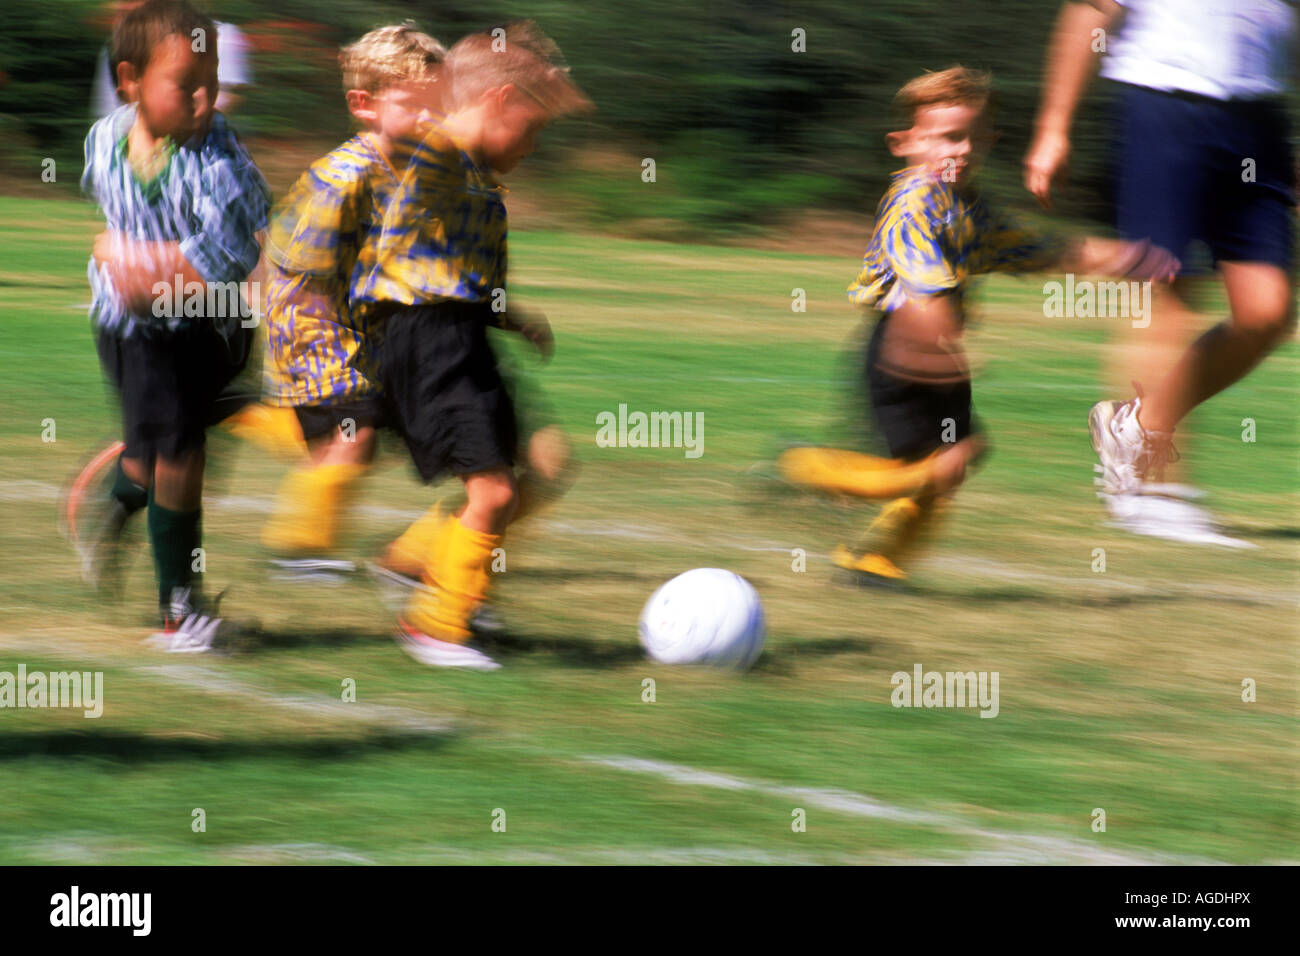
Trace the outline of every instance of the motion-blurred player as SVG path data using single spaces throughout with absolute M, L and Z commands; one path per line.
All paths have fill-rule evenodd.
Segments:
M 1124 237 L 1147 236 L 1186 260 L 1193 240 L 1205 243 L 1222 278 L 1231 315 L 1185 347 L 1183 331 L 1194 317 L 1186 302 L 1194 278 L 1190 269 L 1155 299 L 1155 322 L 1120 355 L 1128 373 L 1115 378 L 1137 385 L 1135 398 L 1097 403 L 1090 413 L 1090 432 L 1101 463 L 1102 498 L 1117 523 L 1133 532 L 1195 543 L 1247 546 L 1221 533 L 1207 512 L 1191 503 L 1197 491 L 1167 480 L 1166 467 L 1177 458 L 1172 441 L 1175 429 L 1192 409 L 1241 379 L 1295 329 L 1294 268 L 1295 167 L 1282 100 L 1297 42 L 1297 4 L 1283 0 L 1122 0 L 1065 3 L 1058 18 L 1034 140 L 1025 161 L 1025 185 L 1045 206 L 1067 167 L 1073 113 L 1104 48 L 1103 74 L 1118 86 L 1118 228 Z
M 905 565 L 942 505 L 956 490 L 987 447 L 973 412 L 969 364 L 962 343 L 966 314 L 964 300 L 973 277 L 990 272 L 1027 272 L 1061 268 L 1084 273 L 1167 278 L 1177 264 L 1167 253 L 1150 245 L 1090 238 L 1068 243 L 1025 229 L 991 208 L 975 189 L 975 176 L 994 139 L 989 75 L 957 66 L 911 80 L 897 95 L 896 104 L 907 127 L 886 137 L 891 152 L 906 161 L 877 207 L 874 229 L 861 270 L 847 292 L 851 301 L 879 313 L 865 353 L 863 369 L 875 431 L 884 439 L 889 458 L 883 459 L 839 449 L 799 448 L 785 452 L 778 462 L 786 478 L 802 486 L 853 497 L 890 500 L 856 546 L 840 545 L 832 556 L 836 564 L 873 583 L 900 582 L 906 578 Z

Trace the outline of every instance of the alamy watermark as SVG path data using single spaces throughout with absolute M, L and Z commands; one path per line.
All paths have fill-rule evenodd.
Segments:
M 601 411 L 596 416 L 597 431 L 596 444 L 600 447 L 660 448 L 664 447 L 683 448 L 686 459 L 696 459 L 703 455 L 703 412 L 628 411 L 628 405 L 620 403 L 617 412 Z
M 83 709 L 85 718 L 94 719 L 101 717 L 103 712 L 103 672 L 60 671 L 56 672 L 28 671 L 25 664 L 18 664 L 17 673 L 0 670 L 0 708 L 60 708 Z
M 1151 283 L 1147 281 L 1108 281 L 1076 280 L 1074 274 L 1068 273 L 1064 282 L 1053 280 L 1046 282 L 1043 287 L 1044 298 L 1043 313 L 1046 318 L 1130 318 L 1134 328 L 1147 328 L 1151 321 Z
M 981 718 L 995 718 L 999 712 L 999 672 L 948 672 L 924 671 L 920 663 L 914 665 L 913 672 L 897 671 L 891 677 L 891 684 L 894 688 L 890 697 L 891 705 L 896 708 L 911 707 L 979 707 Z
M 130 927 L 134 936 L 148 936 L 151 931 L 152 894 L 148 892 L 114 893 L 82 893 L 78 885 L 72 885 L 69 893 L 56 893 L 51 898 L 50 925 L 54 927 Z
M 258 317 L 253 304 L 260 304 L 260 282 L 185 282 L 183 275 L 178 273 L 171 282 L 161 281 L 154 284 L 151 290 L 154 296 L 151 311 L 154 318 L 218 318 L 239 317 L 244 328 L 252 328 L 258 325 Z

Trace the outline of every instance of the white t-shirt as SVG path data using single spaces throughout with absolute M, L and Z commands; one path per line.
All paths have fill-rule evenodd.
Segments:
M 220 88 L 224 90 L 252 84 L 252 75 L 248 60 L 248 44 L 242 32 L 232 24 L 216 22 L 217 31 L 218 77 Z M 101 49 L 98 60 L 92 97 L 92 109 L 96 117 L 106 116 L 122 104 L 117 95 L 117 85 L 110 71 L 108 47 Z
M 1126 10 L 1119 33 L 1107 38 L 1107 52 L 1102 65 L 1102 75 L 1110 79 L 1165 91 L 1182 91 L 1220 99 L 1253 98 L 1281 95 L 1289 81 L 1297 35 L 1297 9 L 1293 0 L 1117 0 Z

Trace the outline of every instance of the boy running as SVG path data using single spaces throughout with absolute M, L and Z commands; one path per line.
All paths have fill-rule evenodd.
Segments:
M 205 431 L 219 393 L 246 363 L 251 335 L 237 308 L 217 308 L 218 314 L 176 314 L 170 307 L 173 283 L 233 284 L 246 278 L 260 256 L 257 234 L 265 225 L 269 197 L 265 182 L 221 114 L 214 109 L 218 89 L 214 23 L 183 0 L 149 0 L 126 15 L 113 33 L 112 60 L 129 103 L 94 124 L 87 138 L 82 186 L 103 211 L 108 229 L 96 237 L 88 272 L 93 294 L 91 316 L 98 332 L 100 361 L 121 398 L 125 449 L 117 460 L 103 522 L 115 537 L 130 516 L 147 509 L 149 534 L 154 554 L 163 629 L 156 642 L 170 650 L 197 651 L 210 647 L 220 621 L 204 603 L 197 571 L 201 545 L 201 501 L 205 456 Z M 153 287 L 161 282 L 168 291 L 160 297 Z
M 904 566 L 941 506 L 954 493 L 986 447 L 972 407 L 970 370 L 962 344 L 966 295 L 975 276 L 988 273 L 1054 270 L 1167 279 L 1178 265 L 1168 253 L 1147 244 L 1089 238 L 1068 244 L 1023 228 L 990 207 L 976 190 L 974 178 L 993 140 L 990 76 L 957 66 L 911 80 L 897 95 L 896 104 L 908 128 L 887 135 L 889 149 L 908 164 L 894 178 L 876 210 L 875 225 L 858 277 L 848 288 L 849 299 L 879 314 L 867 347 L 863 366 L 875 426 L 887 445 L 889 460 L 834 449 L 798 448 L 785 452 L 778 463 L 786 477 L 800 485 L 854 497 L 891 499 L 857 547 L 839 546 L 832 555 L 835 563 L 871 583 L 898 583 L 906 578 Z
M 380 328 L 370 315 L 372 303 L 352 301 L 353 286 L 374 265 L 372 235 L 378 229 L 413 145 L 434 117 L 441 117 L 441 67 L 446 51 L 438 41 L 407 24 L 374 29 L 340 53 L 347 107 L 363 130 L 307 169 L 273 216 L 267 242 L 268 265 L 266 386 L 268 402 L 294 409 L 311 457 L 282 482 L 274 513 L 263 534 L 263 542 L 277 557 L 272 562 L 288 577 L 308 578 L 356 570 L 352 563 L 331 558 L 345 504 L 372 462 L 382 413 L 376 358 Z
M 468 644 L 471 616 L 489 591 L 491 561 L 516 510 L 516 416 L 486 332 L 490 324 L 521 332 L 546 356 L 554 346 L 548 323 L 539 317 L 525 319 L 517 308 L 492 309 L 505 293 L 507 221 L 503 190 L 494 175 L 508 172 L 534 148 L 542 128 L 555 117 L 590 105 L 558 62 L 559 49 L 530 22 L 464 37 L 449 51 L 445 65 L 450 84 L 449 115 L 420 142 L 385 215 L 374 264 L 357 297 L 387 318 L 379 369 L 387 406 L 423 480 L 429 483 L 449 471 L 463 480 L 468 504 L 431 534 L 423 563 L 423 588 L 415 590 L 399 620 L 399 642 L 415 659 L 430 665 L 492 670 L 500 665 Z

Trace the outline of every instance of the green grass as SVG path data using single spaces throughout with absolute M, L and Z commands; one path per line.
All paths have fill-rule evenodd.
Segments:
M 1293 342 L 1179 428 L 1198 482 L 1223 520 L 1261 547 L 1248 553 L 1181 546 L 1107 530 L 1093 493 L 1085 411 L 1098 397 L 1110 330 L 1100 320 L 1042 318 L 1041 281 L 990 280 L 977 295 L 970 347 L 978 366 L 975 400 L 995 453 L 967 486 L 905 593 L 855 592 L 834 585 L 824 554 L 872 510 L 754 492 L 744 473 L 788 438 L 825 439 L 842 431 L 844 356 L 858 322 L 841 294 L 857 263 L 836 258 L 548 233 L 512 235 L 512 294 L 548 312 L 560 346 L 553 364 L 532 374 L 572 440 L 583 471 L 567 498 L 510 537 L 497 597 L 512 630 L 494 646 L 506 667 L 493 675 L 428 671 L 405 658 L 388 638 L 389 620 L 370 588 L 291 589 L 264 578 L 258 541 L 264 506 L 286 466 L 214 436 L 206 527 L 210 587 L 231 587 L 223 610 L 259 622 L 264 641 L 233 657 L 179 661 L 142 648 L 154 593 L 147 549 L 137 551 L 122 604 L 101 605 L 81 588 L 73 555 L 56 532 L 54 490 L 116 426 L 85 317 L 85 259 L 96 224 L 91 210 L 80 203 L 0 199 L 0 333 L 8 371 L 0 399 L 0 670 L 103 670 L 106 712 L 99 721 L 58 710 L 0 710 L 0 862 L 608 862 L 716 860 L 808 862 L 958 860 L 1011 847 L 1020 833 L 1060 838 L 1105 851 L 1243 862 L 1295 859 L 1297 487 L 1300 440 L 1294 397 L 1300 354 Z M 661 667 L 641 658 L 634 629 L 638 611 L 657 584 L 688 567 L 717 565 L 744 573 L 762 594 L 770 622 L 766 654 L 746 676 Z M 925 669 L 999 671 L 1000 715 L 890 707 L 891 673 Z M 596 415 L 623 403 L 634 409 L 704 412 L 704 457 L 688 461 L 680 449 L 597 448 Z M 395 446 L 367 485 L 365 504 L 414 514 L 454 487 L 421 488 Z M 615 768 L 589 758 L 618 756 L 660 761 L 761 783 L 751 788 L 708 786 Z M 846 790 L 931 816 L 910 820 L 849 814 L 807 790 Z M 398 513 L 359 513 L 347 549 L 366 556 L 404 527 Z M 402 730 L 394 712 L 445 721 L 444 732 Z M 791 832 L 793 808 L 808 810 L 807 833 Z M 807 313 L 790 311 L 792 289 L 807 290 Z M 357 685 L 354 711 L 339 700 L 343 680 Z M 1091 832 L 1093 808 L 1107 810 L 1107 832 Z M 1242 679 L 1256 680 L 1258 701 L 1241 702 Z M 1242 418 L 1255 419 L 1257 442 L 1241 441 Z M 807 572 L 791 571 L 794 548 L 807 551 Z M 1092 573 L 1094 548 L 1106 550 L 1106 573 Z M 656 702 L 642 702 L 643 679 L 655 679 Z M 206 811 L 206 832 L 191 830 L 193 809 Z M 57 442 L 40 440 L 46 418 L 55 419 Z M 506 811 L 506 832 L 491 830 L 496 809 Z

